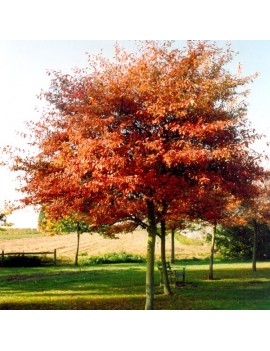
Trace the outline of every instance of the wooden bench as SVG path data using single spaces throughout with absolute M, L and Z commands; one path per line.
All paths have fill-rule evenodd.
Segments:
M 175 287 L 179 287 L 185 285 L 185 275 L 186 275 L 185 271 L 185 267 L 180 267 L 183 269 L 179 270 L 173 270 L 171 267 L 169 262 L 166 262 L 166 266 L 168 277 L 168 279 L 170 284 L 174 284 Z M 161 262 L 157 264 L 160 275 L 160 286 L 163 286 L 163 271 Z
M 1 257 L 1 262 L 3 266 L 4 261 L 4 257 L 7 256 L 20 256 L 22 257 L 26 255 L 33 255 L 31 256 L 40 255 L 53 255 L 53 261 L 55 265 L 56 263 L 56 249 L 53 250 L 55 251 L 49 252 L 50 251 L 38 252 L 4 252 L 4 250 L 2 250 Z

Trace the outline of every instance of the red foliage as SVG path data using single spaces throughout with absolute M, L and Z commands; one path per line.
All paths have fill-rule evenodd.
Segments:
M 51 88 L 41 96 L 47 100 L 49 109 L 44 113 L 40 121 L 32 126 L 33 144 L 40 151 L 32 157 L 17 157 L 12 169 L 24 171 L 22 178 L 26 184 L 21 188 L 25 195 L 23 204 L 45 205 L 48 212 L 54 218 L 76 213 L 85 214 L 87 219 L 96 225 L 111 224 L 127 220 L 146 226 L 144 221 L 147 216 L 147 201 L 151 200 L 155 204 L 157 219 L 165 215 L 162 204 L 167 203 L 167 216 L 175 216 L 187 213 L 195 217 L 204 215 L 207 219 L 213 220 L 221 217 L 219 195 L 223 202 L 225 198 L 244 198 L 254 193 L 252 182 L 262 176 L 263 172 L 259 165 L 258 155 L 253 154 L 247 146 L 258 137 L 249 127 L 246 118 L 245 87 L 255 76 L 243 77 L 226 72 L 225 66 L 234 57 L 230 49 L 224 50 L 209 42 L 189 42 L 184 50 L 173 49 L 172 43 L 144 42 L 136 53 L 130 54 L 116 45 L 114 60 L 107 60 L 101 55 L 89 56 L 89 69 L 77 70 L 71 76 L 52 71 Z

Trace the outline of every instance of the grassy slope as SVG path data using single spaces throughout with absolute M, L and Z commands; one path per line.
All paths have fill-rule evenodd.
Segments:
M 145 297 L 145 264 L 116 264 L 110 265 L 82 266 L 77 268 L 70 266 L 57 266 L 33 268 L 0 268 L 0 309 L 101 309 L 105 310 L 114 309 L 143 309 Z M 215 265 L 215 275 L 217 279 L 213 281 L 207 281 L 208 264 L 203 263 L 195 263 L 191 261 L 187 263 L 187 286 L 173 290 L 173 296 L 163 296 L 158 285 L 158 273 L 156 273 L 156 309 L 171 310 L 213 310 L 217 309 L 228 310 L 257 310 L 270 309 L 270 263 L 258 263 L 258 272 L 252 272 L 250 263 L 219 263 Z

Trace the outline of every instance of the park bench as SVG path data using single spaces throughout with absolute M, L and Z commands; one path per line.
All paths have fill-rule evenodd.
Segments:
M 56 263 L 56 249 L 53 250 L 55 251 L 51 251 L 35 252 L 6 252 L 3 250 L 2 249 L 1 256 L 1 262 L 3 266 L 4 261 L 4 257 L 7 256 L 14 256 L 23 257 L 26 255 L 36 256 L 37 255 L 53 255 L 53 261 L 55 265 Z
M 185 285 L 185 275 L 186 275 L 185 271 L 185 267 L 181 267 L 181 270 L 173 270 L 171 267 L 169 262 L 166 262 L 166 266 L 168 277 L 169 282 L 170 284 L 174 284 L 175 287 L 179 287 Z M 160 275 L 160 286 L 163 286 L 163 271 L 161 262 L 157 264 Z

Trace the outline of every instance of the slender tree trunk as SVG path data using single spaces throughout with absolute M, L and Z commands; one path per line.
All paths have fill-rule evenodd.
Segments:
M 217 225 L 215 222 L 213 229 L 211 245 L 210 257 L 209 272 L 209 280 L 213 280 L 214 278 L 213 270 L 214 260 L 214 251 L 215 247 L 216 231 Z
M 171 263 L 175 263 L 175 230 L 173 229 L 171 229 Z
M 162 269 L 163 289 L 165 295 L 170 295 L 172 294 L 170 286 L 167 272 L 166 261 L 166 227 L 165 222 L 163 219 L 161 222 L 161 255 Z
M 145 310 L 154 310 L 154 276 L 155 254 L 155 242 L 157 233 L 156 216 L 155 211 L 155 207 L 153 202 L 149 200 L 148 202 L 147 200 L 149 226 L 148 231 L 147 254 L 146 277 L 146 297 Z
M 77 246 L 76 248 L 75 261 L 74 263 L 77 267 L 78 263 L 79 247 L 80 241 L 80 232 L 81 231 L 77 230 Z
M 257 250 L 257 246 L 258 228 L 257 221 L 255 220 L 252 221 L 253 231 L 253 246 L 252 263 L 252 270 L 255 271 L 257 270 L 256 264 Z

